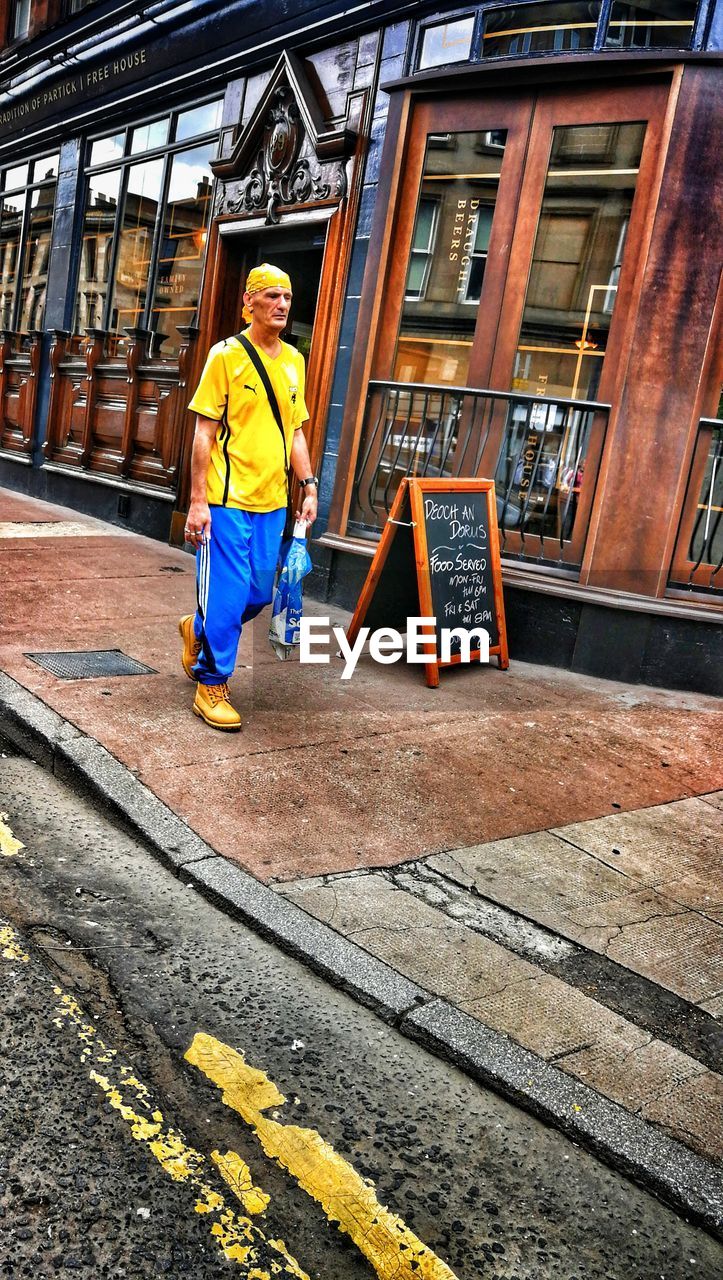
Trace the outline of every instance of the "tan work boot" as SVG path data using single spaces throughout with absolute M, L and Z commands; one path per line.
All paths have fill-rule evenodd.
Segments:
M 198 683 L 193 708 L 194 713 L 202 718 L 209 726 L 226 731 L 237 731 L 241 729 L 241 717 L 231 704 L 227 684 L 209 685 Z
M 194 614 L 181 617 L 178 626 L 179 632 L 182 638 L 184 647 L 182 653 L 181 660 L 184 671 L 190 679 L 195 680 L 193 668 L 197 661 L 201 648 L 201 641 L 195 636 L 194 627 Z

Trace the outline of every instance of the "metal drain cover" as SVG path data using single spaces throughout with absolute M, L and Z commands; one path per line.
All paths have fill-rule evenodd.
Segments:
M 74 680 L 152 674 L 159 674 L 156 670 L 128 656 L 120 650 L 25 653 L 24 655 L 55 675 L 63 679 Z

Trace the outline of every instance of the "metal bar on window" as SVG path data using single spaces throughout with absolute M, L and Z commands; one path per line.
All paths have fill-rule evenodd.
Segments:
M 477 476 L 496 420 L 502 412 L 501 441 L 494 472 L 497 489 L 498 519 L 506 553 L 520 560 L 534 560 L 574 569 L 573 558 L 582 544 L 584 531 L 577 523 L 582 476 L 593 416 L 610 408 L 602 404 L 488 389 L 374 381 L 369 384 L 359 463 L 357 467 L 349 523 L 367 537 L 381 531 L 397 487 L 403 477 Z

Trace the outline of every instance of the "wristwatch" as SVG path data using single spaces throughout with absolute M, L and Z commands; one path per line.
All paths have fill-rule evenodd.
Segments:
M 302 488 L 306 487 L 313 484 L 317 489 L 319 484 L 318 477 L 313 475 L 306 478 L 307 479 L 300 480 L 300 484 Z

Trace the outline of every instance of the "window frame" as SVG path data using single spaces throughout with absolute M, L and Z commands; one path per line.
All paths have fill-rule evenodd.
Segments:
M 152 333 L 151 350 L 155 348 L 155 332 L 152 328 L 153 305 L 160 265 L 159 261 L 174 159 L 177 155 L 215 142 L 217 155 L 221 137 L 222 119 L 215 129 L 176 140 L 178 118 L 187 112 L 219 101 L 223 111 L 223 96 L 217 92 L 192 103 L 182 103 L 162 113 L 156 113 L 126 122 L 115 133 L 123 136 L 123 150 L 121 156 L 93 165 L 89 162 L 94 143 L 115 135 L 108 129 L 88 136 L 85 141 L 83 177 L 84 183 L 81 222 L 83 229 L 87 212 L 90 180 L 106 172 L 120 171 L 118 197 L 113 226 L 111 251 L 108 269 L 108 290 L 104 303 L 100 327 L 108 333 L 114 332 L 110 325 L 122 228 L 122 219 L 127 196 L 129 177 L 132 168 L 161 159 L 163 165 L 151 247 L 151 259 L 143 311 L 134 326 L 121 326 L 117 337 L 120 343 L 125 339 L 121 329 L 126 327 L 143 328 Z M 168 116 L 169 120 L 168 139 L 163 145 L 134 153 L 130 149 L 133 132 Z M 80 336 L 76 326 L 81 267 L 80 253 L 74 277 L 72 330 L 74 337 Z M 160 359 L 165 357 L 159 350 Z
M 492 3 L 472 4 L 455 8 L 441 18 L 438 12 L 417 21 L 411 48 L 408 69 L 408 74 L 428 74 L 449 67 L 494 61 L 498 58 L 527 58 L 568 56 L 577 52 L 584 57 L 610 49 L 607 40 L 614 0 L 597 0 L 598 12 L 596 27 L 591 48 L 578 51 L 539 50 L 534 52 L 484 56 L 484 34 L 488 16 L 514 7 L 512 0 L 492 0 Z M 474 27 L 468 58 L 428 68 L 421 68 L 421 58 L 425 34 L 429 29 L 467 17 L 474 17 Z M 711 20 L 712 0 L 696 0 L 696 10 L 687 44 L 651 47 L 663 50 L 695 51 L 704 48 Z M 553 0 L 525 0 L 526 4 L 532 6 L 552 4 Z M 647 49 L 642 45 L 633 47 L 634 51 L 644 55 Z
M 479 61 L 481 56 L 481 37 L 485 10 L 483 6 L 475 5 L 466 5 L 450 11 L 441 17 L 439 12 L 420 20 L 417 24 L 412 46 L 411 69 L 414 73 L 423 74 L 435 72 L 446 66 L 459 66 Z M 469 54 L 466 58 L 422 69 L 421 62 L 425 33 L 435 27 L 440 27 L 465 18 L 472 18 L 474 22 Z
M 409 269 L 405 289 L 404 301 L 415 302 L 424 301 L 429 280 L 432 262 L 434 255 L 439 227 L 441 200 L 436 196 L 420 196 L 415 219 L 412 242 L 409 255 L 409 268 L 412 262 L 413 255 L 424 258 L 424 266 L 422 284 L 418 292 L 414 294 L 406 293 L 409 277 Z M 430 229 L 426 248 L 415 248 L 414 241 L 419 219 L 419 211 L 423 202 L 427 202 L 431 208 L 432 214 Z

